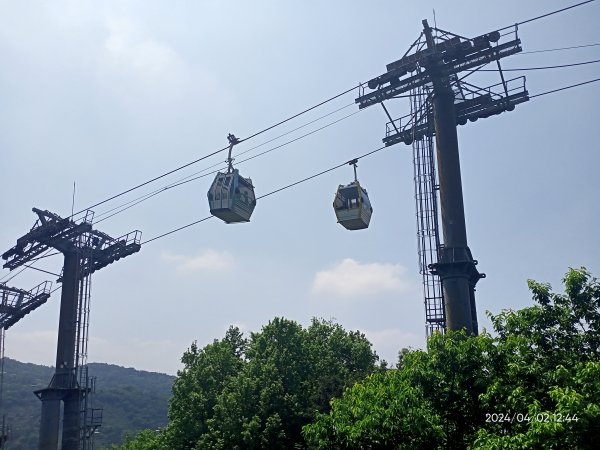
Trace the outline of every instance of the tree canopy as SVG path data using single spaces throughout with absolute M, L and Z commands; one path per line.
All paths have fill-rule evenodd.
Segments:
M 168 426 L 158 433 L 145 431 L 123 445 L 126 450 L 167 449 L 363 449 L 459 449 L 488 450 L 533 449 L 595 449 L 600 441 L 600 283 L 585 269 L 570 269 L 564 278 L 564 294 L 553 293 L 549 285 L 529 280 L 534 305 L 520 310 L 505 310 L 496 315 L 489 314 L 494 332 L 471 337 L 462 332 L 437 333 L 428 339 L 427 350 L 402 349 L 396 368 L 377 365 L 377 358 L 364 334 L 348 331 L 331 321 L 315 320 L 305 329 L 293 321 L 277 318 L 246 339 L 237 328 L 230 328 L 225 337 L 199 350 L 195 343 L 181 358 L 185 366 L 174 383 Z
M 495 449 L 595 449 L 600 436 L 600 286 L 587 269 L 569 270 L 564 279 L 565 294 L 552 294 L 550 285 L 529 281 L 535 305 L 518 311 L 506 310 L 495 316 L 490 314 L 495 334 L 483 333 L 475 338 L 458 331 L 434 335 L 429 339 L 427 351 L 403 351 L 398 369 L 371 376 L 332 401 L 331 413 L 319 414 L 315 422 L 304 427 L 305 438 L 311 449 Z
M 158 433 L 145 431 L 125 443 L 122 448 L 127 450 L 156 449 L 226 449 L 303 448 L 302 427 L 312 421 L 317 412 L 329 412 L 331 398 L 341 395 L 344 390 L 380 368 L 377 364 L 378 358 L 363 334 L 344 330 L 341 326 L 330 321 L 314 319 L 306 329 L 296 322 L 281 318 L 276 318 L 246 340 L 237 328 L 231 327 L 222 340 L 217 340 L 201 349 L 194 343 L 183 356 L 184 369 L 179 372 L 173 388 L 169 411 L 169 425 Z

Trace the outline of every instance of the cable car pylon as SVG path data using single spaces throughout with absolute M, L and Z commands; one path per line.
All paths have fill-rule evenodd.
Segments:
M 89 306 L 89 278 L 91 274 L 111 264 L 140 250 L 141 231 L 134 231 L 117 239 L 92 228 L 93 211 L 87 211 L 85 217 L 76 223 L 70 218 L 63 218 L 51 212 L 33 208 L 38 218 L 31 230 L 17 240 L 16 245 L 1 255 L 6 262 L 2 267 L 12 270 L 24 265 L 50 248 L 56 249 L 64 255 L 63 271 L 59 280 L 62 284 L 55 370 L 48 387 L 34 392 L 42 402 L 38 450 L 58 450 L 59 434 L 62 427 L 61 450 L 85 450 L 91 437 L 88 433 L 87 398 L 92 393 L 85 382 L 88 378 L 85 362 L 87 351 L 87 334 Z
M 428 330 L 465 330 L 470 334 L 478 334 L 478 328 L 475 297 L 475 284 L 486 275 L 478 271 L 467 242 L 457 132 L 456 127 L 483 118 L 514 110 L 516 105 L 529 100 L 524 77 L 505 80 L 500 64 L 500 59 L 522 51 L 516 25 L 512 32 L 501 33 L 497 30 L 471 39 L 437 28 L 432 28 L 423 20 L 423 32 L 401 59 L 387 65 L 387 72 L 369 81 L 367 85 L 355 101 L 360 109 L 376 104 L 381 104 L 390 120 L 383 141 L 386 147 L 401 142 L 412 146 L 416 156 L 425 155 L 425 159 L 415 157 L 415 180 L 420 259 L 422 269 L 426 308 L 426 319 Z M 489 62 L 496 62 L 502 81 L 483 89 L 463 80 Z M 383 102 L 389 99 L 401 97 L 407 93 L 415 107 L 404 124 L 401 119 L 393 120 Z M 437 225 L 437 202 L 439 196 L 444 244 L 440 244 Z M 429 165 L 429 149 L 433 150 L 433 135 L 435 139 L 437 170 Z M 432 285 L 431 276 L 442 282 L 442 298 L 435 291 L 435 279 Z M 471 71 L 460 78 L 458 74 L 465 71 Z

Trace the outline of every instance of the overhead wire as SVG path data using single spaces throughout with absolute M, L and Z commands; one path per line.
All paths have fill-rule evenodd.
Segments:
M 317 104 L 280 122 L 264 129 L 244 139 L 240 140 L 240 142 L 244 142 L 268 131 L 272 129 L 304 114 L 338 98 L 346 94 L 351 92 L 356 89 L 360 88 L 364 84 L 360 83 L 358 85 L 344 91 L 322 102 Z
M 190 176 L 152 192 L 132 201 L 125 203 L 123 208 L 116 212 L 105 217 L 106 213 L 101 214 L 102 219 L 94 222 L 99 223 L 125 211 L 155 196 L 168 190 L 188 183 L 215 173 L 226 168 L 221 166 L 221 168 L 208 173 L 190 178 Z M 307 137 L 342 121 L 357 114 L 364 110 L 359 109 L 332 122 L 326 124 L 309 132 L 264 151 L 250 157 L 237 161 L 238 165 L 264 155 Z M 248 150 L 238 154 L 238 156 L 250 152 Z M 262 146 L 262 144 L 250 149 L 253 150 Z M 219 163 L 210 167 L 211 168 L 223 163 Z M 349 104 L 341 109 L 348 108 Z M 209 168 L 203 170 L 208 170 Z
M 327 169 L 277 189 L 257 197 L 256 200 L 258 200 L 275 194 L 282 191 L 320 176 L 347 165 L 353 160 L 358 160 L 367 157 L 389 147 L 387 146 L 383 146 L 350 160 Z M 157 236 L 142 242 L 141 246 L 169 235 L 210 219 L 215 217 L 211 215 L 206 217 Z
M 515 26 L 521 25 L 535 21 L 555 14 L 562 12 L 584 5 L 596 1 L 594 0 L 588 0 L 566 7 L 544 14 L 535 17 L 501 28 L 496 30 L 499 31 L 505 30 L 511 28 Z
M 224 151 L 229 150 L 229 145 L 180 166 L 155 177 L 149 180 L 132 187 L 83 209 L 71 215 L 72 218 L 88 210 L 96 207 L 115 199 L 174 173 Z M 238 141 L 238 143 L 244 142 L 249 140 L 296 118 L 323 105 L 336 99 L 362 86 L 360 82 L 358 85 L 344 91 L 317 104 L 264 129 Z
M 560 91 L 569 89 L 591 83 L 600 81 L 600 78 L 595 78 L 597 79 L 594 79 L 579 83 L 547 91 L 537 94 L 530 96 L 530 98 L 538 97 L 541 96 Z
M 71 216 L 79 215 L 87 210 L 99 206 L 158 180 L 226 150 L 230 147 L 226 146 L 195 160 L 171 170 L 119 193 L 79 211 Z M 245 138 L 239 140 L 240 143 L 251 139 L 292 120 L 327 103 L 332 101 L 362 86 L 362 83 L 361 83 L 312 106 L 277 123 L 263 129 Z M 521 25 L 589 3 L 596 0 L 588 0 L 532 18 L 524 21 L 518 22 L 515 25 Z M 514 25 L 511 25 L 497 30 L 500 31 L 510 28 Z
M 94 221 L 96 224 L 108 219 L 129 209 L 165 191 L 210 175 L 226 168 L 221 166 L 221 168 L 205 174 L 197 176 L 190 175 L 182 179 L 116 207 L 102 213 L 97 216 L 102 219 Z M 240 164 L 278 149 L 304 138 L 331 126 L 356 114 L 363 110 L 357 110 L 345 116 L 302 135 L 251 157 L 242 160 L 237 163 Z M 353 105 L 353 102 L 319 117 L 254 147 L 238 154 L 238 156 L 249 152 L 294 132 Z M 57 274 L 40 269 L 30 265 L 24 265 L 24 267 L 7 280 L 7 282 L 15 278 L 28 268 L 58 276 Z M 30 261 L 36 261 L 40 259 L 58 254 L 59 252 L 43 255 L 51 249 L 48 249 L 40 256 Z M 200 173 L 223 163 L 219 163 L 196 173 Z M 207 219 L 206 218 L 183 227 L 186 228 Z M 0 281 L 12 274 L 9 271 Z M 119 209 L 119 210 L 107 216 L 105 215 Z
M 4 283 L 4 284 L 9 282 L 20 274 L 28 268 L 26 267 L 24 267 L 20 269 L 20 270 L 13 274 L 14 273 L 10 272 L 4 275 L 0 280 L 0 282 Z M 7 279 L 6 280 L 7 277 L 11 277 Z
M 25 264 L 23 264 L 24 267 L 32 269 L 38 271 L 55 276 L 60 277 L 60 274 L 56 274 L 56 273 L 45 270 L 38 268 L 35 267 L 31 265 Z
M 583 62 L 566 64 L 549 66 L 534 67 L 518 68 L 502 68 L 502 71 L 519 71 L 540 70 L 551 69 L 571 67 L 584 65 L 596 63 L 600 62 L 600 60 L 592 60 Z M 495 72 L 499 69 L 480 69 L 480 71 L 484 72 Z
M 0 279 L 0 283 L 8 283 L 29 268 L 32 269 L 44 272 L 44 270 L 35 267 L 31 265 L 24 264 L 22 268 L 18 271 L 14 273 L 10 272 L 6 274 Z M 41 255 L 28 261 L 29 262 L 34 262 L 44 258 L 56 255 L 61 252 L 56 252 L 48 254 L 52 249 L 48 248 L 42 252 Z M 57 274 L 51 273 L 53 276 Z M 7 277 L 11 277 L 7 279 Z
M 96 220 L 95 223 L 101 222 L 167 190 L 215 173 L 224 169 L 220 168 L 203 175 L 199 175 L 207 171 L 224 163 L 218 162 L 199 171 L 189 175 L 165 186 L 156 190 L 136 198 L 96 215 L 96 218 L 103 218 L 100 220 Z M 265 145 L 301 129 L 316 122 L 356 104 L 353 102 L 310 121 L 300 126 L 279 135 L 260 144 L 238 153 L 237 157 L 250 152 Z M 280 145 L 261 154 L 269 153 L 269 152 L 282 147 L 323 129 L 340 121 L 351 116 L 348 115 L 323 127 Z M 111 214 L 107 217 L 103 217 L 116 210 L 121 210 Z M 250 158 L 240 161 L 239 163 L 249 160 Z
M 32 259 L 28 261 L 31 262 L 37 261 L 42 259 L 60 254 L 62 253 L 57 251 L 49 254 L 41 254 L 44 256 L 35 257 L 37 258 L 32 258 Z M 46 253 L 45 251 L 44 253 Z
M 579 45 L 573 46 L 556 48 L 528 51 L 516 53 L 515 55 L 531 54 L 540 53 L 551 52 L 568 50 L 573 49 L 587 48 L 589 47 L 600 46 L 600 43 L 595 43 L 591 44 Z
M 284 190 L 305 182 L 347 165 L 349 161 L 337 165 L 287 185 L 255 198 L 258 200 L 269 196 Z M 143 245 L 182 230 L 215 217 L 211 215 L 183 226 L 142 242 L 141 245 Z M 536 97 L 587 84 L 594 82 L 600 81 L 600 78 L 592 80 L 571 85 L 545 92 L 531 96 L 530 98 Z M 383 146 L 366 153 L 354 159 L 358 160 L 367 157 L 388 147 L 389 146 Z

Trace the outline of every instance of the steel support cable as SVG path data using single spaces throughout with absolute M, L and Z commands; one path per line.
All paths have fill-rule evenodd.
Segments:
M 212 165 L 178 180 L 166 186 L 138 197 L 108 210 L 96 215 L 96 218 L 102 218 L 102 220 L 95 220 L 96 224 L 132 207 L 168 189 L 184 184 L 188 181 L 194 181 L 198 179 L 217 172 L 224 169 L 221 168 L 203 175 L 199 175 L 209 170 L 222 164 L 222 161 Z M 267 141 L 237 154 L 238 157 L 254 150 L 280 138 L 290 134 L 342 110 L 354 105 L 354 102 L 317 118 Z M 300 137 L 305 137 L 340 121 L 350 116 L 347 116 Z M 298 139 L 286 142 L 277 147 L 278 148 L 293 142 Z M 116 210 L 120 211 L 107 217 L 103 217 Z M 129 205 L 131 206 L 124 208 Z
M 217 154 L 224 151 L 229 149 L 229 145 L 195 160 L 162 174 L 147 181 L 139 184 L 120 193 L 112 196 L 104 200 L 94 204 L 79 211 L 71 216 L 70 217 L 76 216 L 86 211 L 106 203 L 110 201 L 120 197 L 128 193 L 138 189 L 151 183 L 183 169 L 199 162 Z
M 297 185 L 314 178 L 342 167 L 348 164 L 348 161 L 303 179 L 280 188 L 258 197 L 257 200 L 274 194 L 281 191 Z M 211 215 L 197 221 L 155 237 L 143 242 L 141 245 L 154 241 L 171 234 L 212 218 L 213 216 Z M 600 81 L 600 77 L 596 79 L 590 80 L 584 82 L 571 85 L 530 96 L 532 98 L 560 91 L 595 82 Z M 353 159 L 359 159 L 367 157 L 388 147 L 387 146 L 383 146 Z
M 540 70 L 560 68 L 564 68 L 578 66 L 596 63 L 600 62 L 600 60 L 593 60 L 589 61 L 568 64 L 549 66 L 533 67 L 523 68 L 502 68 L 502 71 L 519 71 Z M 497 72 L 499 69 L 480 69 L 480 71 L 491 72 Z
M 0 277 L 0 282 L 4 283 L 8 283 L 9 282 L 13 279 L 15 278 L 27 269 L 27 266 L 21 268 L 18 272 L 14 273 L 12 271 L 6 274 L 1 278 Z M 36 261 L 46 257 L 53 256 L 59 253 L 60 252 L 49 254 L 48 253 L 51 249 L 49 248 L 47 249 L 41 253 L 41 256 L 35 258 L 29 261 Z M 37 269 L 36 267 L 30 266 L 29 268 Z M 6 278 L 10 276 L 10 278 L 6 279 Z
M 169 171 L 137 185 L 81 210 L 69 216 L 73 217 L 95 207 L 99 206 L 124 195 L 165 177 L 208 158 L 229 149 L 229 145 L 222 148 L 183 165 Z M 239 140 L 238 143 L 247 141 L 274 128 L 290 121 L 302 115 L 351 92 L 356 89 L 362 87 L 362 82 L 360 84 L 344 91 L 296 114 L 247 137 Z
M 246 138 L 240 140 L 239 142 L 243 142 L 253 138 L 287 122 L 304 114 L 323 105 L 351 92 L 356 89 L 359 89 L 364 83 L 359 83 L 358 85 L 344 91 L 324 101 L 290 117 L 280 122 L 262 130 Z
M 0 279 L 0 283 L 7 283 L 17 276 L 26 269 L 24 268 L 21 269 L 21 270 L 13 274 L 13 272 L 10 272 L 6 274 L 1 278 Z M 14 275 L 5 281 L 4 281 L 6 278 L 10 276 L 10 275 Z
M 223 167 L 214 171 L 172 184 L 164 187 L 151 193 L 122 205 L 109 211 L 114 211 L 115 209 L 122 208 L 117 211 L 99 220 L 95 221 L 95 224 L 97 224 L 115 216 L 123 212 L 168 190 L 199 179 L 216 173 L 219 171 L 226 170 L 226 167 Z M 103 216 L 107 214 L 106 212 Z
M 95 221 L 96 224 L 108 219 L 159 194 L 168 190 L 213 174 L 224 169 L 223 167 L 214 171 L 201 175 L 192 178 L 186 177 L 180 181 L 171 184 L 107 211 L 99 215 L 102 219 Z M 284 143 L 253 156 L 242 160 L 237 163 L 240 164 L 288 145 L 342 121 L 362 111 L 361 109 L 327 124 Z M 321 119 L 354 105 L 354 102 L 322 116 L 292 130 L 243 152 L 238 155 L 240 155 L 260 147 L 277 139 L 307 126 Z M 26 265 L 5 282 L 7 282 L 19 275 L 28 268 L 48 273 L 52 275 L 59 276 L 51 272 L 48 272 L 30 265 Z M 47 255 L 43 255 L 32 260 L 34 261 L 60 253 L 56 252 Z M 186 228 L 207 219 L 206 218 L 183 227 Z M 123 208 L 113 214 L 103 217 L 110 212 L 114 211 L 119 208 Z M 12 274 L 8 272 L 0 281 Z M 179 231 L 178 229 L 166 234 L 171 234 L 172 232 Z M 214 165 L 204 170 L 216 167 Z M 45 253 L 50 250 L 49 248 Z
M 118 207 L 99 215 L 103 219 L 95 221 L 95 223 L 99 223 L 129 209 L 155 196 L 168 190 L 196 180 L 218 172 L 225 169 L 223 168 L 224 167 L 205 174 L 196 176 L 192 178 L 187 177 L 178 182 L 169 185 L 126 203 Z M 357 110 L 336 120 L 286 142 L 271 148 L 267 150 L 237 162 L 238 165 L 248 161 L 266 154 L 286 146 L 297 141 L 307 137 L 357 114 L 364 110 Z M 107 213 L 115 210 L 116 209 L 120 210 L 103 218 Z M 238 156 L 244 153 L 248 153 L 246 151 L 239 154 Z M 216 166 L 214 165 L 204 171 Z M 255 149 L 261 146 L 256 146 Z
M 576 7 L 584 5 L 596 1 L 594 0 L 586 0 L 588 1 L 581 2 L 564 8 L 547 13 L 542 15 L 531 18 L 502 28 L 497 29 L 496 31 L 500 31 L 504 30 L 520 25 L 535 21 L 552 15 L 572 9 Z
M 348 165 L 350 161 L 362 159 L 389 147 L 387 146 L 383 146 L 352 159 L 325 170 L 287 185 L 260 196 L 255 199 L 258 200 L 269 196 L 320 176 L 342 167 Z M 169 235 L 205 221 L 214 217 L 211 215 L 160 235 L 147 240 L 140 244 L 143 245 Z
M 595 78 L 597 79 L 594 79 L 579 83 L 547 91 L 537 94 L 530 96 L 530 98 L 538 97 L 552 93 L 557 92 L 568 89 L 591 83 L 600 81 L 600 78 Z
M 0 282 L 4 284 L 9 282 L 16 277 L 26 270 L 26 269 L 24 266 L 22 269 L 17 272 L 13 274 L 14 273 L 10 272 L 9 273 L 4 275 L 0 280 Z M 12 275 L 9 279 L 5 279 L 11 275 Z
M 48 274 L 58 277 L 62 276 L 53 272 L 48 271 L 32 266 L 33 265 L 24 264 L 23 266 L 27 268 L 29 268 L 38 271 Z
M 60 254 L 61 254 L 61 252 L 57 252 L 59 251 L 55 252 L 41 256 L 34 258 L 28 261 L 31 262 L 37 261 L 42 259 Z
M 238 157 L 251 151 L 254 150 L 283 137 L 301 129 L 318 121 L 322 119 L 330 116 L 338 112 L 348 108 L 355 105 L 355 101 L 351 103 L 346 105 L 331 112 L 319 117 L 300 126 L 282 134 L 276 137 L 266 141 L 249 149 L 243 151 L 237 154 Z M 337 121 L 336 121 L 332 123 L 337 123 Z
M 545 49 L 529 51 L 516 53 L 515 55 L 532 54 L 537 53 L 541 53 L 559 51 L 574 49 L 586 48 L 589 47 L 600 46 L 600 43 L 595 43 L 591 44 L 588 44 L 580 45 L 565 47 L 557 48 Z

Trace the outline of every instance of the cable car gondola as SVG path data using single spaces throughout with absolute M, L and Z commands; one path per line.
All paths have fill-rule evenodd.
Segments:
M 228 137 L 230 144 L 228 162 L 228 171 L 225 173 L 219 172 L 216 176 L 207 194 L 209 202 L 210 213 L 227 223 L 236 223 L 249 221 L 256 204 L 256 200 L 254 191 L 254 187 L 250 178 L 245 178 L 240 175 L 237 169 L 233 169 L 232 164 L 231 151 L 234 145 L 240 141 L 231 134 Z
M 338 222 L 347 229 L 352 230 L 366 229 L 369 225 L 373 210 L 366 190 L 361 186 L 357 179 L 356 172 L 357 160 L 349 161 L 349 165 L 354 165 L 355 180 L 347 185 L 339 185 L 333 204 L 334 209 Z

